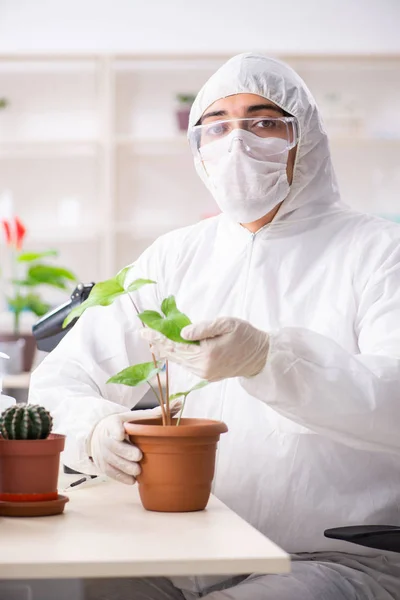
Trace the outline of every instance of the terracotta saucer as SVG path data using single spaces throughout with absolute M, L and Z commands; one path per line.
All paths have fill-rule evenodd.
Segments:
M 65 504 L 69 501 L 68 497 L 59 494 L 57 500 L 34 502 L 12 502 L 0 501 L 0 516 L 17 517 L 32 517 L 47 516 L 61 514 L 64 510 Z

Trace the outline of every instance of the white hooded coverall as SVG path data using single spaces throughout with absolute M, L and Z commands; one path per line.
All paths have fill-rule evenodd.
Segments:
M 213 493 L 241 516 L 291 554 L 297 554 L 291 575 L 254 577 L 227 591 L 213 591 L 207 598 L 295 600 L 400 599 L 400 555 L 388 554 L 324 538 L 325 528 L 359 524 L 400 524 L 400 226 L 355 211 L 341 203 L 326 135 L 315 101 L 302 80 L 287 65 L 258 55 L 246 54 L 232 58 L 213 75 L 198 95 L 191 112 L 192 126 L 212 103 L 223 97 L 241 93 L 255 93 L 271 100 L 298 120 L 300 135 L 291 190 L 273 222 L 254 234 L 222 215 L 164 235 L 142 254 L 130 271 L 130 279 L 141 277 L 154 279 L 158 285 L 144 287 L 134 295 L 139 308 L 158 310 L 162 299 L 174 293 L 179 308 L 195 323 L 221 316 L 238 317 L 271 334 L 268 360 L 262 372 L 251 379 L 235 378 L 212 384 L 188 397 L 185 415 L 225 420 L 230 430 L 219 443 Z M 105 416 L 134 407 L 147 389 L 105 384 L 109 377 L 129 365 L 149 360 L 148 346 L 139 336 L 140 323 L 128 297 L 123 297 L 110 307 L 89 309 L 33 375 L 30 401 L 45 405 L 53 414 L 56 431 L 68 434 L 64 463 L 84 473 L 97 473 L 88 457 L 86 441 L 96 423 Z M 197 380 L 178 366 L 171 364 L 171 392 L 187 390 Z M 181 589 L 206 592 L 216 579 L 173 580 Z M 149 586 L 148 599 L 157 598 L 155 586 Z M 181 598 L 179 590 L 164 597 Z

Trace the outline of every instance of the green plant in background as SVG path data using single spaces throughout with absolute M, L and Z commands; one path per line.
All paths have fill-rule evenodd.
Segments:
M 5 108 L 9 105 L 9 101 L 4 97 L 1 97 L 0 100 L 0 109 L 4 109 Z
M 64 268 L 44 263 L 43 259 L 49 257 L 55 257 L 59 255 L 56 251 L 48 251 L 40 253 L 22 253 L 15 258 L 19 265 L 25 264 L 26 268 L 26 272 L 24 278 L 12 280 L 13 290 L 13 294 L 7 298 L 8 303 L 14 314 L 14 333 L 19 333 L 21 313 L 28 311 L 40 317 L 47 313 L 51 307 L 47 302 L 45 302 L 37 291 L 39 287 L 48 286 L 54 287 L 63 290 L 69 290 L 71 283 L 77 281 L 75 275 L 70 271 Z
M 4 439 L 17 440 L 27 440 L 46 439 L 49 435 L 51 431 L 53 422 L 50 413 L 44 408 L 38 405 L 22 404 L 15 404 L 4 411 L 0 417 L 0 434 Z
M 22 248 L 26 233 L 26 229 L 18 217 L 9 221 L 3 219 L 2 223 L 10 256 L 12 277 L 10 281 L 11 291 L 7 296 L 8 305 L 13 314 L 13 331 L 17 336 L 20 332 L 20 317 L 23 312 L 30 312 L 39 317 L 44 316 L 52 306 L 43 300 L 37 289 L 45 286 L 49 286 L 68 291 L 72 283 L 77 281 L 75 275 L 67 269 L 46 263 L 44 259 L 58 257 L 58 251 L 50 250 L 42 252 L 23 252 Z
M 95 306 L 108 306 L 116 299 L 123 295 L 128 295 L 139 318 L 143 325 L 159 332 L 172 341 L 190 344 L 199 344 L 199 342 L 192 342 L 182 339 L 181 332 L 184 327 L 191 324 L 190 319 L 177 308 L 174 296 L 170 296 L 161 303 L 160 312 L 149 310 L 139 311 L 131 295 L 135 291 L 146 285 L 156 284 L 154 280 L 144 279 L 137 279 L 125 287 L 125 280 L 132 267 L 127 267 L 121 271 L 113 278 L 95 285 L 86 301 L 72 310 L 64 322 L 63 327 L 67 327 L 71 322 L 78 318 L 88 309 Z M 143 383 L 147 383 L 153 391 L 161 407 L 163 425 L 171 425 L 170 401 L 182 397 L 184 401 L 177 423 L 179 425 L 187 396 L 192 392 L 205 386 L 209 383 L 205 381 L 200 382 L 187 391 L 170 395 L 169 388 L 168 361 L 158 361 L 152 352 L 152 361 L 129 366 L 109 379 L 107 383 L 121 384 L 134 387 Z M 160 374 L 165 367 L 166 375 L 166 390 L 162 389 Z M 158 386 L 157 391 L 151 382 L 156 378 Z
M 181 104 L 183 105 L 190 106 L 192 105 L 196 97 L 194 94 L 184 93 L 178 93 L 176 96 L 177 101 Z

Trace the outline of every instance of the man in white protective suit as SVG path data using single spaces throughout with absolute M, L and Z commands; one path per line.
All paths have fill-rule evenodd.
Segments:
M 201 378 L 215 382 L 188 398 L 185 415 L 225 420 L 230 430 L 220 440 L 213 494 L 293 556 L 292 572 L 287 575 L 153 579 L 87 582 L 87 598 L 170 600 L 205 598 L 209 600 L 400 600 L 400 556 L 323 538 L 326 528 L 359 524 L 400 524 L 400 226 L 353 210 L 341 203 L 326 135 L 315 101 L 298 74 L 281 62 L 253 54 L 242 54 L 229 60 L 204 84 L 192 108 L 188 135 L 198 173 L 221 209 L 221 215 L 162 236 L 139 257 L 129 273 L 129 281 L 139 277 L 151 278 L 159 284 L 142 288 L 134 297 L 140 308 L 158 310 L 160 299 L 174 293 L 179 307 L 194 323 L 181 332 L 187 340 L 200 340 L 200 345 L 174 344 L 153 330 L 143 330 L 126 295 L 111 306 L 89 309 L 32 376 L 31 401 L 41 403 L 53 412 L 56 430 L 67 434 L 65 463 L 87 474 L 105 473 L 124 483 L 133 483 L 140 470 L 140 451 L 124 441 L 123 422 L 133 417 L 129 411 L 143 395 L 144 389 L 105 384 L 108 378 L 130 364 L 148 360 L 148 342 L 170 362 L 172 391 L 187 389 Z

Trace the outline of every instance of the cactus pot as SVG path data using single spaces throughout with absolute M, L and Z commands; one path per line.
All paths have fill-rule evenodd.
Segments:
M 142 473 L 137 477 L 140 497 L 144 508 L 151 511 L 170 512 L 186 512 L 203 510 L 207 505 L 211 491 L 211 486 L 214 475 L 216 451 L 220 435 L 228 430 L 223 422 L 204 419 L 182 418 L 178 427 L 174 418 L 172 426 L 162 426 L 161 419 L 141 419 L 125 424 L 125 429 L 129 436 L 130 441 L 141 449 L 143 456 L 141 463 Z
M 0 501 L 17 502 L 23 502 L 48 501 L 57 499 L 57 488 L 60 459 L 60 453 L 64 450 L 65 436 L 51 433 L 47 439 L 23 440 L 5 439 L 0 436 Z

